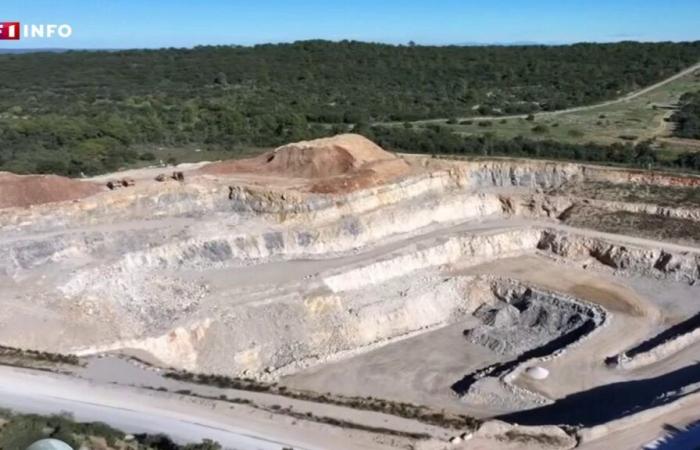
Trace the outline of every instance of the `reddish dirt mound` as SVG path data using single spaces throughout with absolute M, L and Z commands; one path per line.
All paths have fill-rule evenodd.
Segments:
M 26 207 L 32 205 L 83 198 L 96 193 L 102 190 L 101 186 L 96 184 L 53 175 L 18 175 L 6 172 L 0 172 L 0 208 L 17 207 Z
M 410 167 L 404 160 L 383 149 L 364 137 L 356 134 L 343 134 L 332 137 L 288 144 L 254 158 L 214 163 L 199 169 L 203 173 L 222 175 L 240 173 L 250 173 L 264 175 L 275 175 L 292 178 L 303 178 L 315 181 L 310 190 L 316 192 L 333 192 L 351 190 L 378 184 L 408 172 Z

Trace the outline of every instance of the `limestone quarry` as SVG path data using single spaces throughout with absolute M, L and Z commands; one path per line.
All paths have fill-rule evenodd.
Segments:
M 488 420 L 476 434 L 453 444 L 462 448 L 543 448 L 571 448 L 605 436 L 621 418 L 668 406 L 697 390 L 700 374 L 695 366 L 700 350 L 700 177 L 545 161 L 498 159 L 452 160 L 391 153 L 359 135 L 338 136 L 286 145 L 250 159 L 178 166 L 173 177 L 163 168 L 148 168 L 84 180 L 0 174 L 0 296 L 0 345 L 80 356 L 108 354 L 132 355 L 157 367 L 251 379 L 306 391 L 405 402 Z M 627 397 L 603 412 L 594 405 L 617 390 Z M 110 179 L 130 179 L 118 190 L 105 187 Z M 655 232 L 659 219 L 674 220 L 672 227 Z

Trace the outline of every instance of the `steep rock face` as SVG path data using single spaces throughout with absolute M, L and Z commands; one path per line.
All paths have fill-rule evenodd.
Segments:
M 546 162 L 502 160 L 500 161 L 468 162 L 461 167 L 472 189 L 481 189 L 489 187 L 516 187 L 539 188 L 556 188 L 565 183 L 582 181 L 584 177 L 582 166 L 574 164 Z
M 185 218 L 215 218 L 220 215 L 230 219 L 231 206 L 227 199 L 228 188 L 212 179 L 202 178 L 192 183 L 139 184 L 135 187 L 123 190 L 102 192 L 75 202 L 66 202 L 34 206 L 30 209 L 11 208 L 0 210 L 0 228 L 5 236 L 16 236 L 23 237 L 32 233 L 51 232 L 63 232 L 82 227 L 104 227 L 110 230 L 122 224 L 131 228 L 140 222 L 147 223 L 162 219 Z
M 684 219 L 695 221 L 700 221 L 700 209 L 696 208 L 672 207 L 668 207 L 645 203 L 635 203 L 612 201 L 606 201 L 594 199 L 573 199 L 569 198 L 570 202 L 582 201 L 588 205 L 611 212 L 616 212 L 621 211 L 673 218 Z
M 538 245 L 538 249 L 550 252 L 568 259 L 593 258 L 600 263 L 620 272 L 647 276 L 668 278 L 693 283 L 700 279 L 700 252 L 691 252 L 671 251 L 654 248 L 622 244 L 598 238 L 589 237 L 579 234 L 554 231 L 550 230 L 544 232 Z
M 122 340 L 107 345 L 97 346 L 86 346 L 82 348 L 73 348 L 72 353 L 78 356 L 84 356 L 123 349 L 140 350 L 156 356 L 163 363 L 172 367 L 179 367 L 186 370 L 198 370 L 197 359 L 198 349 L 211 324 L 211 320 L 207 319 L 201 322 L 186 327 L 182 326 L 177 327 L 165 334 L 160 336 Z
M 368 246 L 400 233 L 409 233 L 436 223 L 447 223 L 501 214 L 502 209 L 499 200 L 490 194 L 447 197 L 444 201 L 434 197 L 423 199 L 417 203 L 376 209 L 361 215 L 344 215 L 334 221 L 305 223 L 300 220 L 292 226 L 260 224 L 258 232 L 251 232 L 251 226 L 231 226 L 222 231 L 212 223 L 198 222 L 197 228 L 166 230 L 145 231 L 130 235 L 132 241 L 124 243 L 129 236 L 114 240 L 120 234 L 95 234 L 83 237 L 70 236 L 50 237 L 37 241 L 30 241 L 21 246 L 14 243 L 7 249 L 14 257 L 4 262 L 6 273 L 16 273 L 21 270 L 61 260 L 63 254 L 85 255 L 90 253 L 90 245 L 85 241 L 102 239 L 101 250 L 109 249 L 109 253 L 117 256 L 113 261 L 103 260 L 100 267 L 90 267 L 86 269 L 96 281 L 105 278 L 103 267 L 108 266 L 117 275 L 135 270 L 192 268 L 202 270 L 279 259 L 314 257 L 326 254 L 341 253 Z M 159 233 L 169 236 L 165 243 L 160 244 Z M 92 284 L 90 276 L 86 275 L 81 283 Z
M 240 305 L 222 310 L 220 318 L 210 329 L 200 349 L 198 364 L 201 370 L 220 373 L 230 373 L 267 378 L 272 378 L 296 371 L 308 366 L 366 351 L 394 340 L 434 327 L 449 324 L 471 312 L 487 294 L 488 284 L 481 280 L 467 277 L 446 278 L 434 272 L 427 272 L 418 277 L 413 276 L 397 278 L 390 283 L 373 286 L 340 295 L 328 293 L 312 293 Z M 479 298 L 467 295 L 475 289 L 484 290 Z
M 567 197 L 561 197 L 538 194 L 533 194 L 505 195 L 501 194 L 499 197 L 503 205 L 504 213 L 516 216 L 520 216 L 540 218 L 558 219 L 575 204 L 574 200 Z
M 401 252 L 387 256 L 378 261 L 345 271 L 341 274 L 331 275 L 324 278 L 324 283 L 334 292 L 340 292 L 359 288 L 363 286 L 380 283 L 389 279 L 422 269 L 453 263 L 461 259 L 466 259 L 474 265 L 500 258 L 517 255 L 533 250 L 540 238 L 540 233 L 537 229 L 486 234 L 472 234 L 453 236 L 435 244 L 415 249 L 410 252 Z
M 616 183 L 629 183 L 645 185 L 645 184 L 663 186 L 683 186 L 687 187 L 700 186 L 700 177 L 689 175 L 677 175 L 660 172 L 629 169 L 616 169 L 597 166 L 583 166 L 583 168 L 586 178 L 592 181 L 600 181 Z
M 258 215 L 269 215 L 272 219 L 291 220 L 300 217 L 306 220 L 328 220 L 350 213 L 358 214 L 378 207 L 387 206 L 429 194 L 438 195 L 461 187 L 459 178 L 445 170 L 413 176 L 382 185 L 348 193 L 330 194 L 299 192 L 261 187 L 255 187 L 238 185 L 230 187 L 229 199 L 235 211 L 254 213 Z

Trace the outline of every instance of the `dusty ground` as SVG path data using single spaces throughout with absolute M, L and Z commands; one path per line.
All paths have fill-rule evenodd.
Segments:
M 6 256 L 0 263 L 0 345 L 89 356 L 107 352 L 131 355 L 163 367 L 251 379 L 334 396 L 357 396 L 423 405 L 432 411 L 488 418 L 506 413 L 575 401 L 576 395 L 677 372 L 683 375 L 665 381 L 677 394 L 695 380 L 685 371 L 698 356 L 694 334 L 647 356 L 646 363 L 631 371 L 605 362 L 699 312 L 700 249 L 693 231 L 699 222 L 696 178 L 547 162 L 492 160 L 454 162 L 393 155 L 358 136 L 348 136 L 291 144 L 248 160 L 144 169 L 85 180 L 61 180 L 72 188 L 64 191 L 45 189 L 0 208 L 0 248 Z M 514 430 L 495 436 L 484 431 L 460 446 L 466 448 L 536 448 L 540 444 L 563 449 L 566 445 L 541 437 L 532 438 Z M 93 364 L 80 375 L 100 383 L 134 384 L 135 375 L 108 368 Z M 368 425 L 376 418 L 371 414 L 305 402 L 305 408 Z M 366 445 L 406 446 L 412 443 L 374 432 Z M 437 426 L 429 432 L 442 445 L 455 432 Z M 113 190 L 104 188 L 109 180 L 133 179 L 135 184 Z M 536 366 L 549 370 L 544 380 L 531 379 L 526 370 Z M 393 430 L 417 427 L 383 416 Z M 141 383 L 163 383 L 161 376 L 142 375 Z M 18 185 L 0 185 L 0 194 L 18 192 Z M 463 331 L 479 328 L 479 339 L 468 340 Z M 256 400 L 271 406 L 285 397 Z M 648 410 L 659 403 L 652 399 L 638 407 Z M 352 449 L 354 437 L 347 435 L 341 441 Z
M 17 175 L 6 172 L 0 172 L 0 208 L 21 207 L 71 200 L 77 200 L 94 194 L 104 189 L 96 184 L 74 180 L 52 175 Z
M 328 364 L 319 368 L 314 368 L 283 378 L 281 382 L 291 387 L 324 392 L 329 391 L 349 395 L 367 395 L 426 405 L 458 411 L 464 411 L 464 405 L 449 387 L 465 373 L 500 360 L 500 356 L 480 346 L 465 341 L 461 332 L 474 325 L 474 321 L 466 321 L 451 325 L 391 344 L 347 360 Z M 479 414 L 476 409 L 470 407 L 470 414 Z
M 334 193 L 347 192 L 382 184 L 412 172 L 411 166 L 404 160 L 382 149 L 375 144 L 357 135 L 347 134 L 333 137 L 295 143 L 284 146 L 253 158 L 215 163 L 204 166 L 198 170 L 202 173 L 217 175 L 244 174 L 254 174 L 269 177 L 309 180 L 308 191 L 316 193 Z
M 659 186 L 652 184 L 614 183 L 604 182 L 593 182 L 582 184 L 568 184 L 556 189 L 552 189 L 549 193 L 553 195 L 565 195 L 593 199 L 634 203 L 646 203 L 664 206 L 696 208 L 700 206 L 700 192 L 697 187 L 675 186 Z

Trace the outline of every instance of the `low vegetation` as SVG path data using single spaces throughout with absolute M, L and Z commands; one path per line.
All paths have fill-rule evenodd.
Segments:
M 434 411 L 427 407 L 403 402 L 397 402 L 369 397 L 350 397 L 289 389 L 284 386 L 256 381 L 251 379 L 238 378 L 209 374 L 199 374 L 188 372 L 181 371 L 177 372 L 168 372 L 164 376 L 181 381 L 213 386 L 220 388 L 244 390 L 258 392 L 265 392 L 291 398 L 378 412 L 416 420 L 425 423 L 455 429 L 466 429 L 475 430 L 480 423 L 478 419 L 464 415 L 460 415 Z
M 0 346 L 0 363 L 7 365 L 26 367 L 39 368 L 44 366 L 53 367 L 60 364 L 76 366 L 80 365 L 80 360 L 77 356 L 71 355 L 16 348 L 4 346 Z
M 165 435 L 152 435 L 144 434 L 130 435 L 99 422 L 77 422 L 68 415 L 58 415 L 44 416 L 32 414 L 20 414 L 5 410 L 0 410 L 0 449 L 24 449 L 39 439 L 52 438 L 65 442 L 73 448 L 97 448 L 105 450 L 221 450 L 221 446 L 215 442 L 206 440 L 198 444 L 178 445 Z
M 675 123 L 674 135 L 678 137 L 693 139 L 700 139 L 700 91 L 697 92 L 687 93 L 682 96 L 679 101 L 680 109 L 671 116 L 671 121 Z
M 416 440 L 422 440 L 431 438 L 430 434 L 419 432 L 414 432 L 402 431 L 383 427 L 364 425 L 349 421 L 326 416 L 319 416 L 310 412 L 303 413 L 295 411 L 290 408 L 273 408 L 274 412 L 283 414 L 300 420 L 304 420 L 316 422 L 347 429 L 351 429 L 364 431 L 386 435 L 390 436 L 403 437 Z
M 664 186 L 648 184 L 598 182 L 590 181 L 586 183 L 573 183 L 547 191 L 551 195 L 565 195 L 609 201 L 633 203 L 647 203 L 667 207 L 677 207 L 700 208 L 700 189 L 692 186 Z
M 232 398 L 222 394 L 217 397 L 205 395 L 188 390 L 177 390 L 175 394 L 190 396 L 214 401 L 218 401 L 248 406 L 277 414 L 281 414 L 298 419 L 303 420 L 326 424 L 348 429 L 353 429 L 394 436 L 406 437 L 412 439 L 428 439 L 431 435 L 424 433 L 419 433 L 407 432 L 381 427 L 369 426 L 349 421 L 326 416 L 319 416 L 311 412 L 302 413 L 298 411 L 294 411 L 291 407 L 282 407 L 276 404 L 268 407 L 257 404 L 248 399 L 236 397 Z M 230 384 L 240 386 L 244 386 L 251 390 L 258 392 L 266 392 L 275 391 L 275 387 L 271 385 L 266 385 L 249 380 L 230 379 Z M 302 398 L 284 390 L 276 390 L 276 394 L 297 398 Z M 146 387 L 144 388 L 158 391 L 167 392 L 168 390 L 163 387 L 158 388 Z M 223 387 L 226 383 L 218 383 L 217 387 Z

